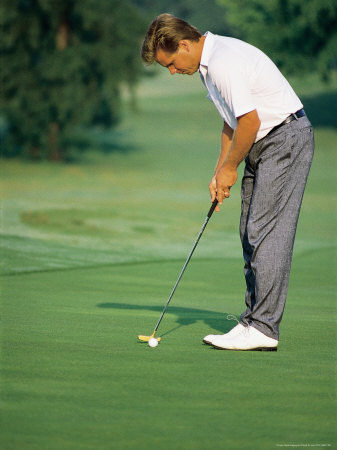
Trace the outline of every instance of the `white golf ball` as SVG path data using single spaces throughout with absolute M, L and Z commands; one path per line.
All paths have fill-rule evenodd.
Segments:
M 151 347 L 156 347 L 158 344 L 158 342 L 156 338 L 152 337 L 148 342 L 148 345 Z

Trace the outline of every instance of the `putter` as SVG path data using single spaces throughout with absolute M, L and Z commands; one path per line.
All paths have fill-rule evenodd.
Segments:
M 157 339 L 158 343 L 161 339 L 161 337 L 155 338 L 155 335 L 157 331 L 170 302 L 179 283 L 188 264 L 199 241 L 206 227 L 208 222 L 212 215 L 218 203 L 217 198 L 213 202 L 211 207 L 207 214 L 206 218 L 203 224 L 194 244 L 185 262 L 176 282 L 166 303 L 157 323 L 151 336 L 147 336 L 143 335 L 138 335 L 138 339 L 141 341 L 146 342 L 153 338 Z

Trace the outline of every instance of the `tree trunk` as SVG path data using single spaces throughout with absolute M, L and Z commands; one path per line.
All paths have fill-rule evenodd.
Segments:
M 60 127 L 58 122 L 54 122 L 50 124 L 48 139 L 48 150 L 49 160 L 54 161 L 62 161 L 64 158 L 59 146 L 59 131 Z
M 60 51 L 64 50 L 68 45 L 69 41 L 70 35 L 69 27 L 65 19 L 60 24 L 57 31 L 56 38 L 56 48 Z

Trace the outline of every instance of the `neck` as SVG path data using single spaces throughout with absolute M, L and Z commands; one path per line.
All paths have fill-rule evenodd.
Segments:
M 206 37 L 205 36 L 201 36 L 201 37 L 197 43 L 197 48 L 199 63 L 200 65 L 201 57 L 202 53 Z

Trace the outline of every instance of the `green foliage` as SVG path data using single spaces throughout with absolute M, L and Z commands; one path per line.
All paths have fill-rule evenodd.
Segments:
M 224 9 L 216 0 L 140 0 L 130 0 L 136 5 L 147 15 L 149 22 L 157 15 L 164 13 L 170 13 L 187 21 L 194 25 L 203 33 L 208 30 L 220 34 L 231 34 L 231 29 L 225 18 Z
M 49 0 L 5 0 L 2 4 L 0 12 L 2 53 L 1 61 L 2 73 L 2 84 L 1 107 L 3 116 L 6 120 L 2 127 L 4 136 L 3 145 L 3 155 L 12 155 L 24 150 L 33 156 L 55 159 L 63 158 L 69 144 L 69 137 L 75 127 L 97 124 L 111 126 L 117 122 L 119 115 L 119 89 L 122 81 L 132 85 L 141 74 L 141 65 L 139 61 L 139 41 L 145 26 L 135 8 L 126 1 L 112 0 L 53 1 Z
M 244 39 L 264 50 L 283 70 L 289 74 L 319 71 L 323 78 L 327 79 L 332 71 L 337 69 L 337 3 L 333 0 L 309 0 L 305 1 L 299 0 L 218 0 L 218 3 L 226 7 L 227 11 L 226 18 L 235 29 L 236 36 Z

